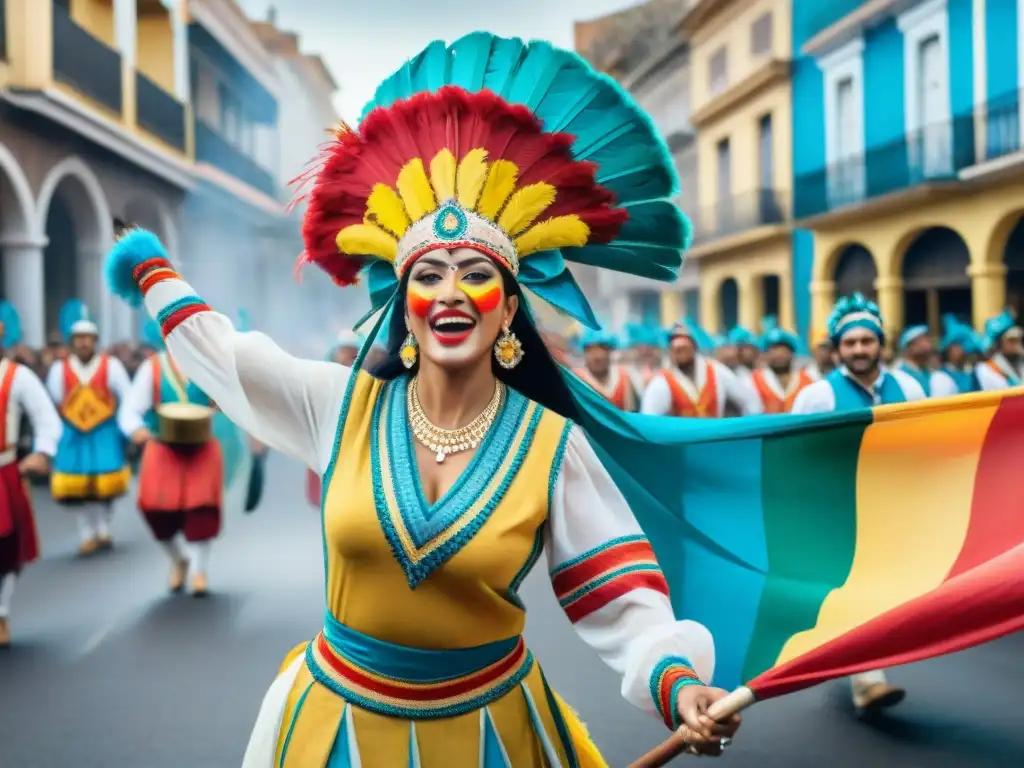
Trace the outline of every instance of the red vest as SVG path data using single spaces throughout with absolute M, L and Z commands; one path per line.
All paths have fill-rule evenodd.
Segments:
M 697 364 L 704 364 L 706 373 L 704 385 L 695 404 L 680 384 L 672 371 L 665 370 L 661 372 L 670 390 L 672 401 L 672 415 L 679 417 L 704 418 L 718 418 L 718 407 L 717 376 L 714 365 L 700 359 Z
M 7 414 L 10 397 L 17 368 L 17 364 L 11 360 L 7 360 L 6 368 L 0 384 L 0 451 L 5 451 L 11 447 L 8 443 L 7 427 L 8 423 Z
M 814 381 L 806 371 L 802 369 L 795 374 L 798 378 L 796 387 L 784 397 L 780 397 L 778 393 L 769 385 L 763 369 L 758 369 L 752 375 L 754 386 L 763 404 L 764 414 L 774 414 L 789 413 L 798 394 Z
M 636 399 L 632 384 L 627 370 L 620 366 L 614 368 L 618 380 L 614 390 L 610 391 L 598 383 L 585 368 L 575 370 L 575 374 L 606 399 L 619 409 L 632 412 L 636 410 Z

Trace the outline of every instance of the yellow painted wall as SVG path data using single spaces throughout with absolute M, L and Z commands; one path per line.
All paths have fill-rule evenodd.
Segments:
M 779 325 L 791 329 L 794 325 L 792 298 L 791 251 L 787 239 L 781 238 L 774 241 L 764 242 L 739 252 L 714 257 L 701 262 L 700 324 L 711 333 L 726 331 L 722 326 L 720 291 L 723 283 L 730 278 L 737 280 L 739 297 L 738 315 L 740 324 L 752 330 L 759 330 L 764 315 L 762 279 L 766 274 L 779 277 Z
M 52 35 L 52 3 L 35 0 L 6 0 L 6 12 L 8 59 L 10 66 L 8 84 L 33 89 L 46 88 L 52 80 L 52 60 L 53 56 Z
M 726 49 L 728 84 L 734 85 L 753 72 L 768 58 L 787 59 L 792 57 L 791 17 L 790 0 L 747 0 L 721 14 L 697 31 L 691 40 L 692 106 L 695 112 L 705 105 L 711 98 L 709 87 L 709 60 L 723 45 Z M 772 48 L 770 56 L 756 58 L 752 55 L 751 42 L 751 25 L 767 11 L 772 12 Z
M 731 196 L 755 198 L 753 193 L 761 187 L 759 159 L 758 126 L 760 119 L 767 114 L 772 114 L 773 154 L 773 187 L 783 193 L 791 187 L 792 173 L 792 125 L 791 84 L 783 82 L 739 105 L 736 109 L 698 131 L 698 198 L 701 208 L 710 209 L 718 199 L 718 178 L 717 145 L 725 138 L 729 138 L 731 161 Z M 779 203 L 785 207 L 789 206 L 790 194 L 779 194 Z
M 903 211 L 887 215 L 872 215 L 869 220 L 815 231 L 815 257 L 812 287 L 812 322 L 815 329 L 823 327 L 834 300 L 834 274 L 840 255 L 847 245 L 859 243 L 873 254 L 878 271 L 878 299 L 890 338 L 902 330 L 903 318 L 902 269 L 903 257 L 916 236 L 927 228 L 943 226 L 951 228 L 962 237 L 970 253 L 970 265 L 968 272 L 972 279 L 974 324 L 980 329 L 986 319 L 1000 312 L 1005 302 L 1005 271 L 1003 255 L 1007 238 L 1024 211 L 1024 180 L 985 189 L 964 186 L 962 195 L 929 203 L 917 204 Z
M 138 18 L 137 29 L 137 69 L 170 93 L 174 93 L 174 58 L 173 35 L 169 14 L 156 14 Z
M 71 0 L 71 16 L 74 21 L 108 46 L 115 47 L 115 31 L 113 5 L 113 0 Z

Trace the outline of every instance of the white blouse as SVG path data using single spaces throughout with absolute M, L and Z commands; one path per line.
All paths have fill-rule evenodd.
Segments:
M 288 354 L 261 332 L 237 332 L 228 317 L 212 311 L 201 311 L 185 319 L 166 339 L 167 348 L 184 374 L 213 399 L 233 422 L 264 444 L 290 455 L 323 475 L 330 461 L 350 369 L 334 363 L 299 359 Z M 641 709 L 660 715 L 651 694 L 651 675 L 666 657 L 685 657 L 703 682 L 710 682 L 714 666 L 714 646 L 709 630 L 694 621 L 676 621 L 668 598 L 655 589 L 637 588 L 613 599 L 573 623 L 578 634 L 613 669 L 623 675 L 622 694 Z M 545 546 L 551 569 L 592 556 L 617 539 L 643 534 L 623 497 L 579 428 L 573 427 L 569 436 L 549 515 Z M 146 309 L 154 316 L 171 303 L 195 293 L 181 280 L 166 280 L 153 286 L 146 295 Z
M 29 368 L 18 364 L 12 379 L 6 413 L 0 416 L 5 419 L 6 445 L 0 447 L 0 466 L 5 466 L 16 460 L 17 446 L 19 440 L 22 414 L 27 415 L 31 424 L 33 433 L 33 451 L 53 457 L 56 453 L 63 427 L 61 420 L 41 380 Z M 5 376 L 8 366 L 17 365 L 12 360 L 4 359 L 0 362 L 0 381 Z
M 718 384 L 717 393 L 717 417 L 723 417 L 728 403 L 734 405 L 742 415 L 757 415 L 763 410 L 760 400 L 748 377 L 744 378 L 716 360 L 699 355 L 695 359 L 695 376 L 693 381 L 673 365 L 666 369 L 676 380 L 694 403 L 698 401 L 708 378 L 707 370 L 713 367 Z M 663 373 L 659 371 L 651 380 L 643 394 L 640 412 L 649 415 L 666 416 L 672 413 L 672 393 Z

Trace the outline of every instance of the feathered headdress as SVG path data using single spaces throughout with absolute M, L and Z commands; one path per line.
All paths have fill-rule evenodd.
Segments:
M 7 299 L 0 302 L 0 323 L 2 323 L 2 338 L 0 338 L 0 346 L 7 348 L 19 344 L 22 338 L 22 328 L 19 314 L 14 306 Z
M 758 346 L 758 341 L 754 333 L 742 326 L 737 325 L 728 331 L 728 338 L 729 344 L 736 346 Z
M 620 345 L 619 337 L 613 332 L 603 327 L 597 330 L 586 328 L 582 330 L 579 339 L 579 344 L 580 348 L 585 349 L 592 346 L 603 346 L 613 349 L 618 349 Z
M 159 351 L 164 349 L 165 345 L 160 326 L 156 321 L 144 316 L 143 324 L 140 330 L 140 339 L 144 345 Z
M 951 312 L 943 316 L 943 336 L 939 344 L 940 352 L 945 353 L 951 346 L 960 345 L 968 354 L 980 354 L 976 351 L 976 333 L 971 326 L 963 322 Z
M 80 334 L 98 336 L 98 327 L 91 317 L 87 306 L 79 299 L 69 299 L 62 306 L 59 312 L 58 324 L 65 342 L 69 342 L 72 336 Z
M 900 337 L 899 346 L 901 351 L 905 349 L 916 340 L 928 335 L 929 329 L 927 325 L 917 325 L 906 328 Z
M 687 337 L 691 339 L 699 350 L 703 352 L 712 352 L 717 346 L 714 338 L 710 335 L 692 318 L 686 317 L 674 324 L 668 333 L 668 338 L 670 339 L 677 337 Z
M 985 326 L 985 335 L 988 347 L 990 348 L 999 342 L 1000 339 L 1009 332 L 1018 328 L 1015 316 L 1011 311 L 1007 309 L 1000 314 L 986 321 Z
M 766 350 L 770 347 L 778 345 L 783 345 L 787 346 L 795 353 L 799 352 L 802 345 L 799 337 L 795 334 L 779 326 L 774 316 L 768 316 L 763 319 L 762 324 L 762 335 L 760 341 L 761 350 Z
M 857 292 L 850 296 L 841 297 L 836 303 L 827 323 L 829 338 L 834 346 L 838 346 L 840 339 L 845 332 L 856 327 L 863 327 L 878 335 L 881 343 L 885 344 L 884 329 L 880 309 L 876 303 L 865 298 L 861 293 Z
M 671 158 L 653 123 L 613 80 L 592 70 L 580 57 L 544 42 L 526 43 L 478 31 L 448 46 L 436 41 L 379 86 L 356 131 L 342 125 L 316 165 L 299 182 L 312 184 L 303 230 L 305 251 L 299 263 L 317 264 L 341 286 L 355 284 L 360 273 L 366 274 L 373 313 L 390 303 L 401 278 L 419 256 L 434 249 L 473 248 L 501 262 L 525 287 L 595 330 L 599 324 L 565 264 L 572 261 L 667 281 L 675 280 L 690 239 L 690 225 L 671 199 L 677 194 L 677 179 Z

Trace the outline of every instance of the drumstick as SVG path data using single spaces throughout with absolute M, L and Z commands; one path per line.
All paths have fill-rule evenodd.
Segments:
M 684 753 L 688 745 L 686 735 L 687 727 L 683 726 L 661 744 L 630 764 L 629 768 L 659 768 L 666 765 L 676 757 Z M 733 691 L 723 698 L 711 705 L 707 712 L 708 716 L 717 721 L 724 721 L 755 703 L 754 693 L 746 687 L 740 687 Z

